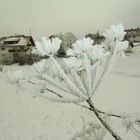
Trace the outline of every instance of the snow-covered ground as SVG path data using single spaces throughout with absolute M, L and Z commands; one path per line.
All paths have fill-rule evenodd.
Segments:
M 0 74 L 0 140 L 69 140 L 75 133 L 81 130 L 84 125 L 84 121 L 86 122 L 90 121 L 94 121 L 94 115 L 87 110 L 73 104 L 65 104 L 52 102 L 46 99 L 39 97 L 34 97 L 33 93 L 27 91 L 23 91 L 17 92 L 16 87 L 8 83 L 7 76 L 7 71 L 10 70 L 23 69 L 27 73 L 31 72 L 31 66 L 21 66 L 13 65 L 11 66 L 4 66 L 4 70 Z M 97 92 L 93 98 L 94 103 L 97 108 L 106 111 L 120 114 L 124 112 L 131 113 L 140 115 L 140 47 L 136 47 L 133 54 L 129 54 L 125 59 L 120 59 L 113 68 L 110 74 L 106 78 Z M 117 132 L 125 139 L 132 140 L 136 140 L 136 138 L 131 132 L 127 132 L 121 127 L 119 119 L 115 119 L 111 119 L 112 125 Z M 104 140 L 114 140 L 108 133 Z

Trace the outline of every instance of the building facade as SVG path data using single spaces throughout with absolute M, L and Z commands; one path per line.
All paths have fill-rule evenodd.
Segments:
M 35 45 L 33 38 L 31 36 L 17 35 L 17 36 L 1 37 L 0 40 L 0 57 L 1 61 L 3 61 L 5 63 L 10 63 L 18 61 L 18 58 L 23 56 L 27 56 L 31 55 L 32 47 L 36 46 Z
M 139 43 L 140 45 L 140 28 L 135 28 L 137 29 L 131 29 L 125 30 L 126 33 L 125 38 L 129 43 L 131 47 L 134 47 L 136 43 Z

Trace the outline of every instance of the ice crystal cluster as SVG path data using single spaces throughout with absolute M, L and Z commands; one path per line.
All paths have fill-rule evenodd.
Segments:
M 73 47 L 68 49 L 67 54 L 68 58 L 63 58 L 63 62 L 59 63 L 55 55 L 60 47 L 62 41 L 58 38 L 54 38 L 51 40 L 44 37 L 39 41 L 36 42 L 36 46 L 32 52 L 39 55 L 44 56 L 49 56 L 49 59 L 44 59 L 39 62 L 37 62 L 32 66 L 36 72 L 36 77 L 39 82 L 35 82 L 25 78 L 26 77 L 21 76 L 21 72 L 15 72 L 13 73 L 9 72 L 9 80 L 13 83 L 20 83 L 20 81 L 25 80 L 31 84 L 31 83 L 40 87 L 40 91 L 38 91 L 38 94 L 54 101 L 67 102 L 72 102 L 76 103 L 85 101 L 91 98 L 97 90 L 103 79 L 110 69 L 112 65 L 119 56 L 124 55 L 124 52 L 128 46 L 128 42 L 123 40 L 125 34 L 123 24 L 119 24 L 117 25 L 113 25 L 103 33 L 107 40 L 103 44 L 99 45 L 93 45 L 94 40 L 89 38 L 85 38 L 76 41 L 73 45 Z M 52 85 L 52 89 L 47 85 Z

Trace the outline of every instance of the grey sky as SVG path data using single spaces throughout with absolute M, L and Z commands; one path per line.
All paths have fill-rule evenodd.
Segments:
M 84 33 L 93 32 L 99 30 L 103 31 L 107 27 L 112 24 L 115 24 L 119 22 L 123 23 L 125 26 L 125 28 L 131 28 L 140 27 L 140 0 L 0 0 L 0 36 L 7 35 L 11 35 L 15 33 L 24 34 L 29 34 L 29 29 L 31 28 L 33 37 L 37 38 L 43 35 L 48 36 L 60 32 L 72 31 L 79 36 L 86 34 Z

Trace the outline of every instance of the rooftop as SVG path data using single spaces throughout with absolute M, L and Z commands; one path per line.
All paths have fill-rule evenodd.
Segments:
M 18 35 L 17 36 L 13 36 L 3 37 L 0 38 L 0 47 L 7 47 L 12 46 L 10 47 L 15 46 L 13 47 L 20 46 L 25 46 L 29 44 L 27 43 L 31 43 L 31 46 L 35 46 L 34 40 L 33 40 L 32 36 Z

